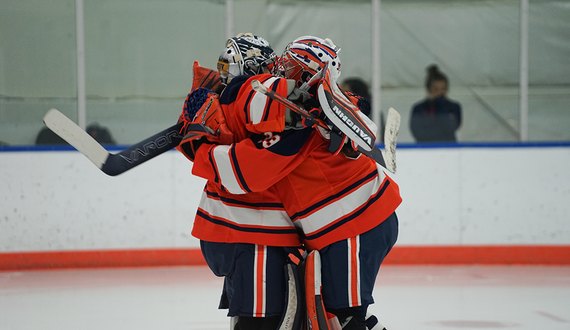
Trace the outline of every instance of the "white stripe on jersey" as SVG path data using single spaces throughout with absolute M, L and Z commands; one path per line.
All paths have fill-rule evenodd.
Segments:
M 212 154 L 216 164 L 215 163 L 222 184 L 230 193 L 235 194 L 245 194 L 246 192 L 241 187 L 235 175 L 229 154 L 230 146 L 226 145 L 220 145 L 213 148 Z
M 251 100 L 248 108 L 250 119 L 253 124 L 259 124 L 263 119 L 263 118 L 269 98 L 265 95 L 263 93 L 255 92 L 253 97 Z M 264 86 L 271 90 L 272 84 L 279 78 L 273 77 L 263 83 Z
M 386 177 L 386 173 L 384 172 L 385 170 L 382 166 L 377 163 L 376 164 L 378 173 L 380 181 L 381 183 Z
M 204 190 L 199 207 L 212 216 L 217 218 L 221 218 L 240 225 L 262 226 L 269 227 L 286 228 L 288 227 L 293 229 L 294 225 L 284 210 L 272 210 L 249 207 L 245 207 L 237 205 L 229 205 L 216 198 L 209 198 Z
M 384 172 L 379 172 L 377 177 L 373 180 L 368 182 L 349 194 L 337 200 L 330 203 L 310 214 L 295 220 L 295 226 L 302 229 L 303 232 L 308 236 L 320 230 L 340 218 L 356 210 L 368 201 L 370 197 L 376 194 L 379 190 L 385 177 Z

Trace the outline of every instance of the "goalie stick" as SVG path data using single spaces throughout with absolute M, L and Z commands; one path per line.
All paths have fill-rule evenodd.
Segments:
M 89 159 L 102 171 L 111 176 L 115 176 L 139 165 L 177 146 L 183 138 L 179 133 L 183 125 L 182 121 L 150 137 L 123 150 L 116 154 L 111 154 L 91 136 L 59 111 L 55 109 L 50 109 L 44 116 L 43 121 L 47 127 L 74 147 Z
M 396 173 L 395 153 L 397 136 L 400 123 L 398 112 L 395 109 L 391 108 L 392 117 L 389 116 L 386 123 L 387 127 L 392 127 L 392 130 L 385 129 L 385 141 L 392 141 L 390 147 L 385 147 L 385 152 L 390 160 L 389 164 L 385 162 L 382 152 L 375 146 L 369 151 L 366 150 L 359 146 L 358 147 L 358 151 L 372 159 L 392 173 Z M 319 119 L 281 95 L 269 89 L 257 80 L 253 80 L 251 83 L 253 89 L 257 92 L 262 93 L 272 99 L 282 104 L 293 111 L 306 118 L 316 123 L 320 127 L 330 131 L 330 128 L 323 120 Z M 391 118 L 393 122 L 390 122 Z
M 384 144 L 385 154 L 384 154 L 386 163 L 391 172 L 395 174 L 397 169 L 396 160 L 396 150 L 397 138 L 399 130 L 401 118 L 400 114 L 393 108 L 389 108 L 385 126 L 384 131 Z

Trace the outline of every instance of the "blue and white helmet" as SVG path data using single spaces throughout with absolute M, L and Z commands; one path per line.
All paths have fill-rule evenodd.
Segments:
M 271 70 L 276 58 L 276 55 L 269 43 L 264 39 L 249 33 L 241 33 L 236 36 L 227 40 L 225 49 L 220 55 L 217 66 L 222 82 L 225 84 L 229 83 L 234 77 L 241 75 L 254 75 L 263 73 L 265 68 Z

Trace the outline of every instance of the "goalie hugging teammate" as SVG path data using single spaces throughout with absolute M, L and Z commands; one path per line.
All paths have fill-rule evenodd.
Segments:
M 372 293 L 380 265 L 395 243 L 398 235 L 398 222 L 395 211 L 401 202 L 398 186 L 375 161 L 358 153 L 358 145 L 347 131 L 322 111 L 324 99 L 318 97 L 317 88 L 323 82 L 335 86 L 341 71 L 338 47 L 329 39 L 307 36 L 297 38 L 287 46 L 279 58 L 265 39 L 248 33 L 230 38 L 219 58 L 217 72 L 195 64 L 192 90 L 186 99 L 179 121 L 184 124 L 181 133 L 184 137 L 177 149 L 193 162 L 192 173 L 207 180 L 194 221 L 192 235 L 200 239 L 202 252 L 213 273 L 225 279 L 219 308 L 228 309 L 232 329 L 253 330 L 344 329 L 349 330 L 384 329 L 367 309 L 373 302 Z M 329 125 L 327 130 L 293 111 L 277 100 L 252 89 L 252 80 L 257 80 L 270 90 L 298 104 L 310 114 Z M 354 105 L 367 103 L 358 101 L 360 97 L 337 90 L 336 98 L 351 105 L 346 111 L 362 125 L 373 125 Z M 369 126 L 360 128 L 373 132 L 377 129 Z

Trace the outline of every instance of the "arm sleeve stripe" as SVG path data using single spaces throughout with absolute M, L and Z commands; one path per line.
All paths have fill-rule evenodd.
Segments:
M 241 171 L 237 157 L 235 153 L 235 147 L 233 146 L 231 147 L 230 148 L 230 155 L 232 166 L 233 167 L 235 172 L 236 178 L 241 187 L 244 191 L 249 193 L 252 192 L 248 186 L 245 180 Z
M 279 83 L 274 83 L 277 79 L 273 78 L 275 77 L 271 77 L 263 81 L 264 86 L 269 87 L 268 83 L 269 84 L 271 85 L 271 90 L 274 92 L 276 92 L 279 85 Z M 269 110 L 274 100 L 270 98 L 268 98 L 268 101 L 266 106 L 264 120 L 267 120 L 270 112 Z
M 214 182 L 219 183 L 220 183 L 220 178 L 218 170 L 216 164 L 215 159 L 213 155 L 213 150 L 216 148 L 211 148 L 208 153 L 208 157 L 214 171 L 215 175 Z
M 262 93 L 255 92 L 251 100 L 248 100 L 247 107 L 250 112 L 251 122 L 254 124 L 258 124 L 263 121 L 267 120 L 269 113 L 268 109 L 272 101 L 272 100 Z M 278 78 L 274 77 L 270 77 L 270 78 L 264 81 L 263 84 L 265 87 L 274 89 L 278 84 L 272 85 Z
M 251 122 L 249 111 L 250 106 L 249 106 L 252 99 L 252 98 L 256 92 L 252 90 L 248 95 L 247 99 L 245 103 L 243 111 L 244 111 L 245 117 L 245 123 L 247 124 Z
M 212 148 L 211 155 L 213 159 L 213 164 L 216 168 L 216 172 L 219 176 L 217 183 L 222 184 L 226 191 L 235 194 L 242 194 L 246 193 L 239 182 L 232 164 L 231 153 L 232 146 L 224 145 L 219 145 Z

